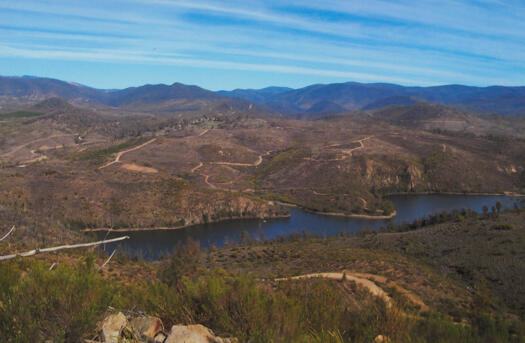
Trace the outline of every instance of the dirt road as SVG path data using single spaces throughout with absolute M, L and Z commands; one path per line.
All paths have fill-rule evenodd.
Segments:
M 204 181 L 209 187 L 213 189 L 217 189 L 218 187 L 210 183 L 209 180 L 210 175 L 202 174 L 200 175 L 203 175 L 205 177 Z
M 98 168 L 99 169 L 103 169 L 116 163 L 118 163 L 120 162 L 120 158 L 125 154 L 142 148 L 155 141 L 156 141 L 156 138 L 154 138 L 140 145 L 134 147 L 117 153 L 117 154 L 114 161 L 109 162 L 106 164 Z
M 347 159 L 352 156 L 352 153 L 357 150 L 363 149 L 365 147 L 363 142 L 369 139 L 373 138 L 373 136 L 368 136 L 366 137 L 356 141 L 351 142 L 353 143 L 357 143 L 361 144 L 357 147 L 349 149 L 342 149 L 338 150 L 343 154 L 343 156 L 331 159 L 321 160 L 309 157 L 305 157 L 304 160 L 317 161 L 327 162 L 328 161 L 343 161 Z M 325 146 L 325 148 L 327 147 L 333 149 L 334 149 L 338 148 L 336 147 L 342 145 L 340 144 L 331 144 L 333 145 Z
M 203 165 L 202 161 L 201 163 L 200 161 L 199 164 L 195 167 L 190 170 L 191 173 L 195 173 L 196 170 L 200 169 Z
M 412 292 L 400 286 L 395 281 L 389 281 L 386 277 L 379 275 L 364 273 L 353 272 L 345 270 L 340 273 L 335 272 L 306 274 L 292 277 L 275 279 L 275 281 L 295 280 L 313 278 L 318 277 L 341 281 L 343 278 L 348 281 L 353 281 L 367 289 L 372 294 L 383 299 L 388 306 L 392 305 L 392 300 L 384 290 L 375 283 L 377 282 L 383 284 L 390 288 L 394 288 L 415 305 L 419 307 L 422 311 L 426 311 L 430 309 L 421 299 L 421 298 Z
M 364 278 L 356 276 L 350 272 L 346 271 L 341 272 L 343 273 L 332 272 L 324 273 L 315 273 L 302 275 L 286 278 L 279 278 L 274 281 L 296 280 L 301 279 L 316 278 L 325 278 L 335 280 L 343 280 L 344 277 L 349 281 L 353 281 L 357 284 L 361 285 L 365 288 L 372 294 L 383 299 L 387 305 L 391 306 L 391 299 L 384 290 L 375 284 L 374 282 Z
M 263 155 L 259 155 L 257 160 L 255 162 L 251 163 L 247 163 L 225 162 L 207 162 L 208 164 L 219 165 L 235 166 L 250 167 L 255 167 L 259 165 L 263 162 Z M 210 175 L 209 175 L 201 173 L 198 174 L 204 176 L 204 181 L 210 188 L 214 189 L 218 189 L 220 188 L 210 182 L 209 181 Z M 189 172 L 194 173 L 199 169 L 204 166 L 204 162 L 199 162 L 199 164 L 191 169 Z M 200 136 L 205 133 L 205 132 L 198 135 Z

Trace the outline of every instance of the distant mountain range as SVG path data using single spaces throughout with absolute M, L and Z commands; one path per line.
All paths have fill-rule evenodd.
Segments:
M 367 84 L 352 82 L 332 84 L 320 84 L 292 90 L 286 89 L 269 94 L 266 88 L 259 91 L 253 90 L 236 90 L 229 92 L 221 92 L 221 94 L 248 99 L 256 101 L 275 110 L 289 115 L 307 113 L 314 113 L 361 110 L 370 110 L 392 105 L 408 105 L 421 102 L 426 102 L 454 107 L 467 111 L 479 114 L 496 113 L 506 115 L 525 116 L 525 87 L 505 87 L 501 86 L 481 87 L 475 87 L 459 85 L 450 85 L 430 87 L 405 87 L 400 85 L 379 83 Z
M 295 90 L 293 88 L 283 87 L 266 87 L 268 88 L 256 89 L 238 89 L 231 91 L 218 91 L 217 93 L 231 97 L 234 97 L 244 99 L 258 103 L 262 103 L 260 104 L 271 102 L 272 98 L 282 93 Z
M 98 106 L 124 109 L 130 111 L 169 112 L 200 112 L 204 113 L 225 112 L 236 112 L 266 114 L 278 114 L 294 117 L 316 117 L 357 110 L 373 110 L 392 105 L 410 105 L 420 103 L 430 103 L 444 105 L 476 114 L 486 114 L 495 113 L 504 115 L 525 116 L 525 87 L 505 87 L 501 86 L 479 87 L 452 85 L 429 87 L 406 87 L 398 85 L 381 83 L 367 84 L 353 82 L 330 84 L 319 84 L 297 89 L 282 87 L 271 87 L 260 89 L 240 89 L 214 92 L 199 87 L 175 83 L 171 85 L 147 85 L 119 90 L 100 90 L 74 83 L 47 78 L 31 77 L 0 77 L 0 106 L 10 106 L 18 104 L 33 104 L 52 97 L 59 97 L 79 106 Z
M 184 85 L 179 83 L 175 83 L 171 85 L 146 85 L 138 87 L 132 87 L 120 90 L 101 90 L 74 83 L 48 78 L 26 77 L 0 77 L 0 106 L 9 108 L 34 104 L 50 98 L 61 98 L 77 106 L 117 108 L 130 112 L 199 112 L 200 114 L 233 112 L 254 113 L 271 113 L 267 108 L 254 102 L 238 98 L 233 98 L 195 86 Z

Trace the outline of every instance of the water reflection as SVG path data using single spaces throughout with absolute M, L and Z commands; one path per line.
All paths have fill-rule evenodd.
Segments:
M 398 224 L 409 222 L 430 214 L 464 208 L 481 212 L 484 205 L 490 207 L 498 201 L 502 203 L 504 208 L 513 208 L 518 202 L 522 207 L 524 202 L 519 198 L 508 196 L 423 195 L 397 195 L 390 197 L 397 209 L 397 216 L 389 220 L 380 220 L 316 215 L 297 209 L 290 209 L 291 217 L 286 219 L 260 220 L 239 220 L 194 226 L 188 228 L 176 230 L 130 232 L 126 234 L 132 238 L 121 244 L 120 249 L 134 256 L 140 252 L 145 258 L 157 258 L 164 253 L 170 253 L 178 243 L 186 241 L 190 238 L 200 243 L 201 247 L 206 248 L 213 244 L 218 247 L 239 241 L 243 232 L 248 233 L 252 239 L 265 239 L 305 232 L 327 237 L 335 235 L 340 232 L 355 233 L 362 229 L 367 228 L 376 230 L 391 223 Z M 115 246 L 109 245 L 104 248 L 109 251 L 113 250 Z M 105 238 L 106 232 L 100 232 L 98 237 Z M 111 233 L 109 237 L 121 235 L 123 233 Z

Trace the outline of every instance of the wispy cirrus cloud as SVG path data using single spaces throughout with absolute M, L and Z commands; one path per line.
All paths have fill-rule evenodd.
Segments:
M 126 51 L 116 52 L 100 50 L 99 51 L 63 50 L 58 50 L 42 47 L 38 49 L 23 49 L 3 46 L 0 50 L 0 57 L 6 57 L 45 58 L 90 61 L 107 61 L 116 62 L 120 61 L 139 62 L 144 62 L 162 64 L 184 66 L 195 68 L 201 67 L 228 70 L 239 70 L 272 72 L 303 75 L 325 76 L 349 79 L 360 79 L 370 81 L 375 81 L 380 77 L 384 78 L 384 82 L 392 82 L 409 84 L 413 84 L 415 80 L 364 73 L 325 69 L 300 67 L 285 65 L 267 64 L 245 63 L 189 58 L 183 58 L 157 55 L 153 56 L 149 56 L 138 51 Z
M 525 14 L 525 8 L 520 1 L 474 0 L 463 1 L 447 0 L 396 1 L 370 0 L 363 2 L 319 1 L 309 0 L 262 1 L 160 0 L 51 0 L 44 3 L 34 0 L 22 0 L 15 2 L 0 1 L 0 59 L 10 59 L 8 64 L 0 64 L 0 73 L 23 73 L 24 63 L 67 60 L 69 67 L 77 63 L 85 73 L 86 80 L 76 80 L 102 87 L 120 87 L 119 79 L 129 80 L 129 76 L 114 79 L 113 84 L 100 84 L 97 80 L 97 68 L 104 63 L 119 64 L 119 74 L 125 65 L 144 83 L 160 81 L 158 75 L 173 75 L 179 81 L 191 81 L 198 71 L 213 70 L 213 74 L 202 73 L 203 86 L 211 88 L 231 88 L 247 86 L 266 86 L 270 84 L 297 86 L 309 83 L 351 80 L 367 82 L 393 82 L 407 84 L 422 84 L 461 83 L 483 85 L 496 83 L 519 84 L 525 77 L 525 27 L 521 20 Z M 167 71 L 156 75 L 143 73 L 140 65 L 153 65 Z M 53 64 L 53 76 L 67 75 L 67 70 L 60 70 L 60 64 Z

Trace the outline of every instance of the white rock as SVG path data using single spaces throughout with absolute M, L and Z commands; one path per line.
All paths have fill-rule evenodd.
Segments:
M 119 339 L 121 331 L 128 323 L 126 317 L 123 313 L 120 312 L 116 314 L 110 315 L 104 319 L 101 325 L 104 339 L 104 343 L 119 343 Z

